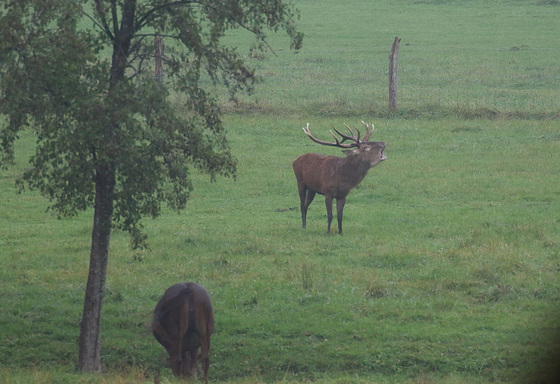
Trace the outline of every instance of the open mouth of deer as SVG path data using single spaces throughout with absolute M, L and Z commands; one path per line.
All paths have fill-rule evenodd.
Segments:
M 380 153 L 381 157 L 381 160 L 386 160 L 387 158 L 387 157 L 384 153 L 385 148 L 383 148 Z

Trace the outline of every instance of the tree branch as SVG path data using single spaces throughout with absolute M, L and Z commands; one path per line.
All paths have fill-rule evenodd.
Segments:
M 137 22 L 135 28 L 135 32 L 141 29 L 148 23 L 152 20 L 152 16 L 157 12 L 168 7 L 198 3 L 200 2 L 196 0 L 177 0 L 179 1 L 174 1 L 167 3 L 162 4 L 147 11 Z
M 117 36 L 119 31 L 118 22 L 118 13 L 117 2 L 116 0 L 112 0 L 111 3 L 112 19 L 113 23 L 113 27 L 114 35 Z
M 94 25 L 98 26 L 101 30 L 105 32 L 112 42 L 113 40 L 114 42 L 114 37 L 109 27 L 105 16 L 105 12 L 103 12 L 102 7 L 100 0 L 95 0 L 95 2 L 96 10 L 101 20 L 101 24 L 96 20 L 84 11 L 82 7 L 80 7 L 82 13 L 94 23 Z

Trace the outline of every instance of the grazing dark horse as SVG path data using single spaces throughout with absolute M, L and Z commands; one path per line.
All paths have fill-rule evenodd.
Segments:
M 179 376 L 197 377 L 198 360 L 201 359 L 205 381 L 208 384 L 210 338 L 214 328 L 214 319 L 212 305 L 207 291 L 201 286 L 192 282 L 176 284 L 168 288 L 155 307 L 152 326 L 152 331 L 158 342 L 164 346 L 170 357 L 173 375 Z M 198 356 L 198 348 L 202 350 Z

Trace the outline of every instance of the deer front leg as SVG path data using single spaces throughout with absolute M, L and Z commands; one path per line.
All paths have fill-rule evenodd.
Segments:
M 326 195 L 325 196 L 325 202 L 327 213 L 328 222 L 328 226 L 327 233 L 330 233 L 331 224 L 333 216 L 332 211 L 332 209 L 333 197 Z
M 345 204 L 346 198 L 337 198 L 336 203 L 337 201 L 337 218 L 338 224 L 339 234 L 342 234 L 342 227 L 343 209 Z

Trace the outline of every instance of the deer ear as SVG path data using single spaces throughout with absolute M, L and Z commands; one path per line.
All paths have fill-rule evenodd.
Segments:
M 359 154 L 360 153 L 360 149 L 358 148 L 351 150 L 343 150 L 342 152 L 348 156 L 352 155 L 355 156 Z
M 372 147 L 369 145 L 364 145 L 360 147 L 360 149 L 366 151 L 370 151 Z

